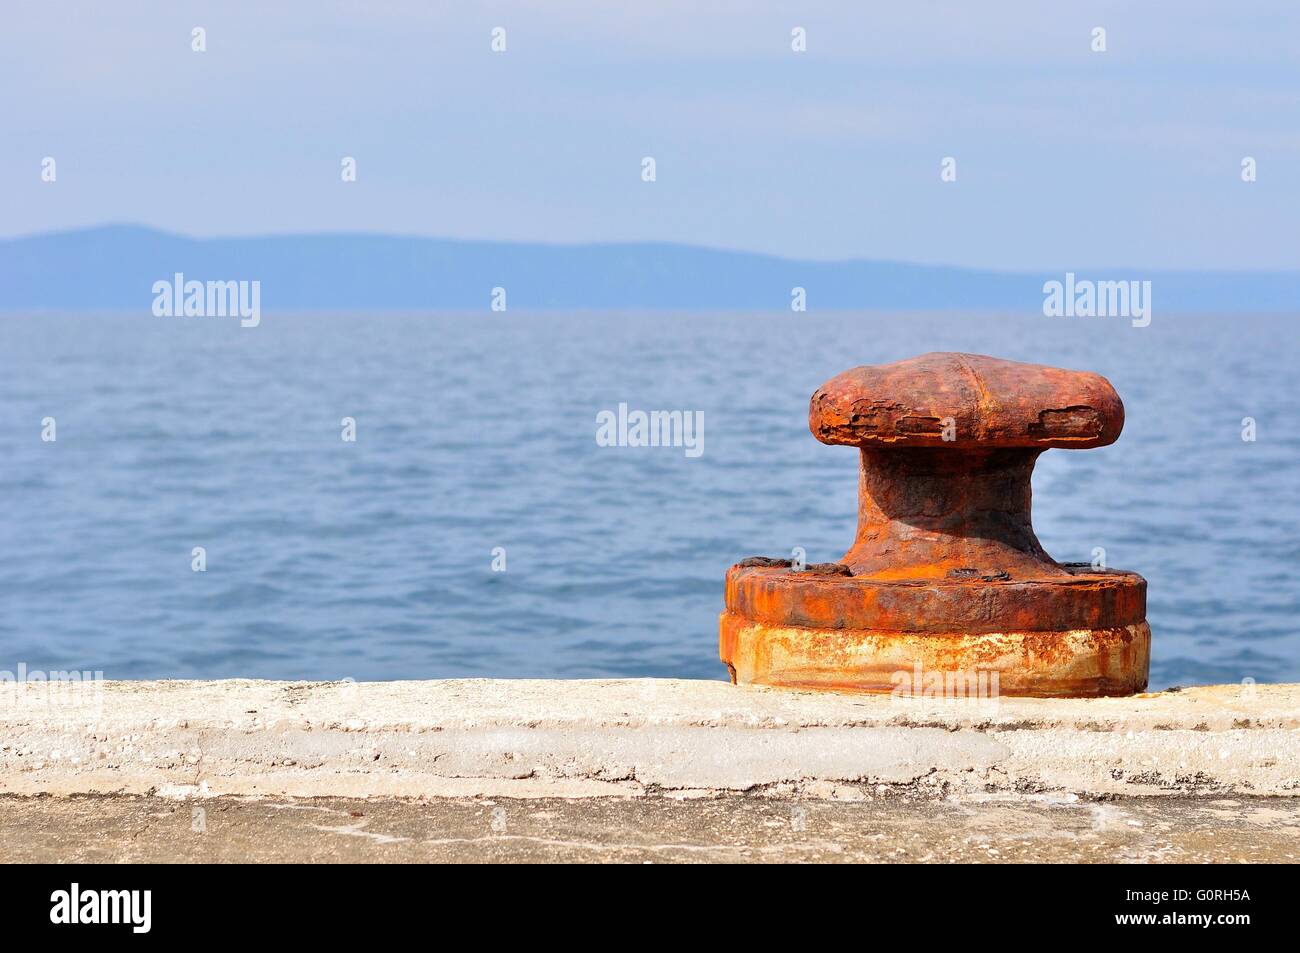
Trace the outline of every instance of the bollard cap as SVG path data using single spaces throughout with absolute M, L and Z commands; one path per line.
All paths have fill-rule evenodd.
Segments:
M 893 447 L 998 448 L 1094 448 L 1114 443 L 1122 429 L 1125 409 L 1110 382 L 1098 374 L 961 353 L 935 352 L 892 363 L 854 368 L 827 381 L 811 397 L 809 421 L 812 433 L 822 443 L 884 449 Z

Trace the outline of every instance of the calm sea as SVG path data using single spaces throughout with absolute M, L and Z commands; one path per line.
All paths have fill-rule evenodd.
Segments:
M 1123 320 L 977 314 L 666 314 L 278 315 L 268 311 L 255 329 L 231 319 L 171 319 L 142 316 L 16 316 L 0 320 L 0 669 L 101 669 L 107 677 L 425 678 L 463 676 L 726 676 L 715 645 L 725 569 L 739 558 L 805 549 L 809 562 L 837 559 L 854 536 L 856 451 L 817 444 L 807 430 L 807 397 L 821 381 L 851 366 L 953 349 L 1103 372 L 1128 408 L 1124 434 L 1112 448 L 1045 453 L 1034 476 L 1034 522 L 1043 545 L 1059 560 L 1089 561 L 1100 546 L 1110 566 L 1140 571 L 1149 581 L 1153 687 L 1242 680 L 1300 681 L 1300 425 L 1300 346 L 1291 318 L 1159 315 L 1143 330 Z M 680 448 L 602 448 L 595 443 L 596 414 L 625 402 L 631 409 L 703 411 L 704 454 L 692 459 Z M 356 419 L 356 442 L 341 440 L 342 418 Z M 1256 419 L 1257 440 L 1242 440 L 1243 417 Z M 56 441 L 41 440 L 44 417 L 55 418 Z M 206 550 L 206 572 L 192 571 L 195 547 Z

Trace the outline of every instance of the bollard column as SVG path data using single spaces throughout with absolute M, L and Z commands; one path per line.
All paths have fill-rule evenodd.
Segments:
M 822 385 L 811 397 L 810 428 L 818 441 L 860 449 L 858 528 L 853 544 L 839 562 L 798 568 L 787 560 L 753 558 L 727 571 L 725 610 L 721 618 L 720 653 L 735 683 L 895 694 L 925 673 L 956 680 L 992 675 L 1001 694 L 1051 696 L 1126 695 L 1146 688 L 1151 634 L 1145 619 L 1146 581 L 1136 573 L 1054 561 L 1041 547 L 1031 524 L 1031 474 L 1038 455 L 1050 448 L 1085 449 L 1113 444 L 1123 427 L 1124 407 L 1110 383 L 1100 375 L 966 354 L 934 353 L 891 364 L 853 368 Z

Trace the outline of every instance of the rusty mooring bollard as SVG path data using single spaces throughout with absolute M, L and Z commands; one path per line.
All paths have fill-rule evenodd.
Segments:
M 998 692 L 1007 695 L 1062 696 L 1127 695 L 1147 685 L 1150 631 L 1145 619 L 1146 580 L 1135 573 L 1052 560 L 1037 541 L 1030 520 L 1031 474 L 1038 455 L 1050 448 L 1089 449 L 1114 443 L 1123 427 L 1124 407 L 1110 383 L 1100 375 L 966 354 L 932 353 L 887 365 L 858 367 L 829 380 L 811 397 L 810 429 L 824 443 L 860 447 L 858 535 L 840 562 L 801 567 L 788 560 L 754 558 L 728 570 L 719 649 L 734 682 L 860 692 L 893 692 L 916 672 L 963 675 L 997 673 Z

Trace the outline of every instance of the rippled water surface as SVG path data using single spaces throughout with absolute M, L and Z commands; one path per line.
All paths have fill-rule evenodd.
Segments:
M 1092 451 L 1050 451 L 1038 461 L 1033 518 L 1043 545 L 1059 560 L 1086 561 L 1102 546 L 1108 563 L 1148 577 L 1154 687 L 1222 681 L 1300 681 L 1300 430 L 1296 423 L 1300 347 L 1290 318 L 1158 315 L 1145 330 L 1118 320 L 983 315 L 761 315 L 592 313 L 509 315 L 270 315 L 248 330 L 233 321 L 122 316 L 37 316 L 0 319 L 0 487 L 0 669 L 102 669 L 107 677 L 406 678 L 464 676 L 726 676 L 715 649 L 724 570 L 739 558 L 805 547 L 810 562 L 838 559 L 853 538 L 857 453 L 816 443 L 807 431 L 807 397 L 820 382 L 845 368 L 936 350 L 962 350 L 1102 372 L 1126 401 L 1127 427 L 1116 446 Z M 595 415 L 622 402 L 634 408 L 704 411 L 704 455 L 691 459 L 681 449 L 597 447 Z M 344 416 L 357 419 L 357 442 L 339 439 Z M 43 417 L 57 419 L 57 441 L 40 440 Z M 1257 419 L 1258 440 L 1242 441 L 1242 417 Z M 206 548 L 207 572 L 191 571 L 191 551 Z M 492 572 L 493 548 L 504 547 L 507 571 Z

